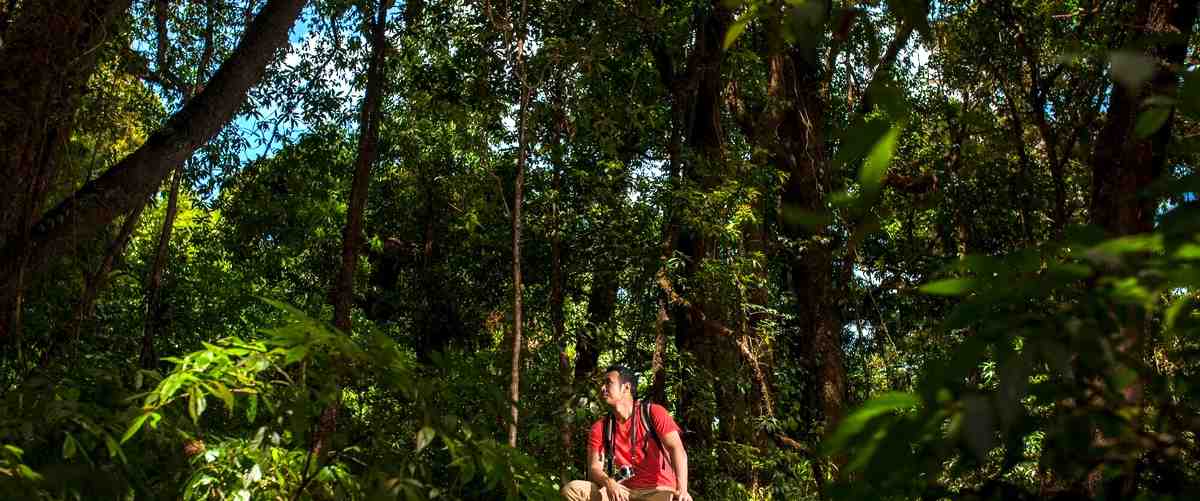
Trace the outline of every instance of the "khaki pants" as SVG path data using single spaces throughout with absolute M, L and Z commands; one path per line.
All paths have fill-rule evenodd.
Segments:
M 563 497 L 568 501 L 610 501 L 606 490 L 601 486 L 592 482 L 583 480 L 576 480 L 568 483 L 561 490 Z M 671 501 L 673 491 L 660 488 L 646 489 L 630 489 L 630 501 Z

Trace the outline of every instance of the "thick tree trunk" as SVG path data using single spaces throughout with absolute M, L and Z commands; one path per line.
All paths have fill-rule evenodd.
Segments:
M 72 242 L 91 238 L 119 216 L 128 213 L 152 194 L 172 170 L 187 158 L 231 119 L 243 102 L 247 92 L 261 77 L 267 64 L 286 41 L 289 29 L 299 14 L 306 0 L 270 0 L 255 19 L 231 57 L 220 68 L 203 91 L 176 113 L 138 149 L 49 211 L 32 225 L 28 238 L 14 239 L 6 236 L 0 254 L 0 305 L 11 304 L 24 270 L 29 275 L 40 273 L 52 260 L 68 251 Z M 0 117 L 22 116 L 18 123 L 4 125 L 3 137 L 28 137 L 31 133 L 23 129 L 29 124 L 27 117 L 1 110 Z M 54 113 L 71 114 L 72 108 L 60 103 L 46 108 Z M 1 61 L 14 60 L 13 47 L 7 39 Z M 12 69 L 43 63 L 25 59 L 25 65 L 6 65 L 12 75 L 23 73 Z M 0 340 L 5 339 L 11 325 L 0 321 Z M 24 47 L 35 47 L 46 42 L 34 36 Z M 19 150 L 23 148 L 20 144 L 6 143 L 5 148 Z M 45 88 L 36 86 L 21 86 L 26 89 Z M 2 106 L 14 106 L 7 101 Z
M 384 62 L 386 46 L 386 16 L 391 0 L 380 0 L 376 13 L 376 19 L 372 26 L 372 50 L 368 70 L 365 93 L 360 116 L 358 150 L 347 215 L 347 223 L 343 230 L 343 240 L 341 266 L 333 289 L 334 323 L 337 328 L 348 333 L 352 328 L 351 311 L 356 270 L 363 238 L 363 223 L 367 194 L 371 177 L 371 168 L 378 156 L 377 150 L 380 118 L 379 107 L 384 85 Z
M 178 199 L 181 181 L 184 176 L 184 167 L 182 163 L 174 172 L 168 195 L 168 201 L 157 244 L 153 261 L 146 280 L 144 304 L 144 320 L 140 359 L 142 368 L 152 369 L 158 366 L 158 358 L 154 343 L 162 326 L 161 283 L 168 256 L 169 244 L 178 210 Z
M 423 364 L 431 363 L 433 353 L 443 351 L 455 340 L 461 341 L 467 337 L 466 328 L 461 318 L 456 299 L 452 295 L 452 290 L 446 287 L 447 277 L 444 271 L 446 264 L 441 239 L 445 230 L 444 201 L 440 200 L 434 180 L 422 175 L 425 195 L 424 228 L 417 268 L 420 307 L 417 318 L 416 348 L 418 361 Z M 380 285 L 388 289 L 396 285 L 394 273 L 392 279 Z
M 792 242 L 804 242 L 803 249 L 789 258 L 789 286 L 796 303 L 796 324 L 802 331 L 789 345 L 795 359 L 806 361 L 815 376 L 815 398 L 826 433 L 831 432 L 841 420 L 846 403 L 847 385 L 841 340 L 842 324 L 838 310 L 838 299 L 843 292 L 834 282 L 834 253 L 830 245 L 821 242 L 835 240 L 828 229 L 809 228 L 784 219 L 781 233 Z M 831 170 L 825 144 L 825 124 L 828 119 L 827 103 L 819 85 L 828 69 L 816 65 L 817 57 L 813 48 L 795 47 L 784 53 L 784 95 L 792 105 L 785 113 L 779 132 L 780 147 L 775 164 L 785 170 L 786 179 L 781 197 L 782 211 L 823 212 L 831 181 Z M 813 461 L 814 475 L 819 483 L 823 481 L 820 461 Z M 834 458 L 839 464 L 844 458 Z
M 0 172 L 5 172 L 8 182 L 0 184 L 0 250 L 0 301 L 0 343 L 16 336 L 20 329 L 22 301 L 25 289 L 38 270 L 27 262 L 31 254 L 24 252 L 7 252 L 8 248 L 23 249 L 29 245 L 35 223 L 42 214 L 49 188 L 57 183 L 62 152 L 70 137 L 76 109 L 87 82 L 96 68 L 98 48 L 118 31 L 117 23 L 130 4 L 131 0 L 44 0 L 10 5 L 4 11 L 3 43 L 0 47 L 0 67 L 4 68 L 4 76 L 0 78 Z
M 1150 183 L 1164 174 L 1174 118 L 1173 110 L 1159 130 L 1145 139 L 1136 137 L 1134 131 L 1137 118 L 1147 98 L 1162 96 L 1173 98 L 1177 95 L 1179 77 L 1172 68 L 1180 65 L 1186 56 L 1198 8 L 1196 0 L 1138 0 L 1131 29 L 1140 29 L 1135 38 L 1149 46 L 1146 54 L 1157 62 L 1151 78 L 1141 88 L 1133 89 L 1120 85 L 1113 86 L 1105 123 L 1100 132 L 1092 157 L 1091 221 L 1114 235 L 1127 235 L 1152 231 L 1159 198 L 1145 194 Z M 1132 319 L 1122 329 L 1123 343 L 1117 349 L 1140 356 L 1148 319 Z M 1137 471 L 1126 471 L 1105 482 L 1106 497 L 1132 497 L 1137 489 Z M 1137 380 L 1123 390 L 1127 405 L 1142 406 L 1144 381 Z M 1155 39 L 1170 35 L 1169 42 L 1154 43 Z M 1097 470 L 1090 481 L 1100 477 Z

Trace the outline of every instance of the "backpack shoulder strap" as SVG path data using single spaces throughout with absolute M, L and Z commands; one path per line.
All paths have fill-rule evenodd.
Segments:
M 656 422 L 652 410 L 652 402 L 648 400 L 642 402 L 639 406 L 642 419 L 642 425 L 645 429 L 645 436 L 654 440 L 661 449 L 663 447 L 659 436 L 658 435 Z M 643 448 L 646 447 L 644 442 Z
M 605 473 L 611 477 L 614 475 L 613 467 L 614 443 L 613 445 L 614 435 L 614 425 L 611 411 L 604 419 L 603 431 L 604 447 L 604 455 Z

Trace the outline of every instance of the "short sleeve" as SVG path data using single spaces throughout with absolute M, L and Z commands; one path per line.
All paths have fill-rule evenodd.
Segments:
M 593 422 L 589 436 L 589 452 L 594 450 L 603 452 L 603 419 Z
M 651 404 L 650 408 L 658 436 L 663 437 L 672 432 L 680 432 L 681 430 L 674 420 L 665 408 L 658 404 Z

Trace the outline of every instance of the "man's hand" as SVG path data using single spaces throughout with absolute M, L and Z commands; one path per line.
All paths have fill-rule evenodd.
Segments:
M 619 483 L 612 478 L 608 478 L 605 486 L 608 492 L 608 497 L 609 501 L 629 501 L 630 491 L 627 487 Z
M 672 501 L 693 501 L 693 499 L 687 490 L 681 489 L 677 489 L 672 496 Z

